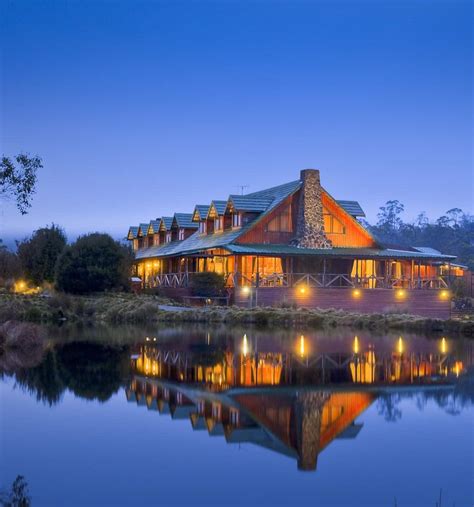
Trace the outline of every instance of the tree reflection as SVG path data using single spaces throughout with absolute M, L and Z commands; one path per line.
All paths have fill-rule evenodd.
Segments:
M 18 384 L 27 391 L 35 395 L 38 400 L 48 404 L 53 405 L 59 402 L 65 390 L 69 389 L 78 397 L 105 402 L 127 381 L 129 372 L 129 348 L 125 346 L 112 346 L 89 342 L 74 342 L 48 349 L 40 363 L 32 368 L 19 368 L 15 370 L 14 376 Z
M 386 421 L 391 422 L 396 422 L 401 418 L 402 414 L 401 410 L 398 406 L 401 400 L 400 394 L 381 394 L 377 401 L 377 407 L 379 415 L 383 415 Z

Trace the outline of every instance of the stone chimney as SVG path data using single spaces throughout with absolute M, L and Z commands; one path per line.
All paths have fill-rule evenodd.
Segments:
M 301 392 L 297 394 L 294 405 L 296 440 L 296 444 L 298 455 L 298 469 L 306 471 L 316 470 L 318 454 L 320 450 L 320 437 L 323 409 L 330 396 L 328 392 Z
M 321 194 L 320 175 L 319 170 L 313 169 L 303 169 L 300 174 L 300 179 L 302 183 L 298 208 L 296 231 L 296 237 L 292 244 L 300 248 L 328 249 L 332 248 L 332 243 L 327 237 L 324 230 L 323 207 L 322 208 Z

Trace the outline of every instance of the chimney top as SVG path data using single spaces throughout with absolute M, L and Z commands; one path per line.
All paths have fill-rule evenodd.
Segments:
M 300 180 L 302 180 L 303 181 L 307 175 L 313 173 L 318 177 L 319 177 L 319 169 L 308 168 L 300 171 Z

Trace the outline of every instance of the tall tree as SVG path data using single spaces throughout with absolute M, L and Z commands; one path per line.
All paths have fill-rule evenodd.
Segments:
M 404 210 L 404 205 L 397 200 L 391 200 L 386 202 L 385 206 L 380 207 L 380 211 L 377 216 L 378 218 L 377 226 L 388 231 L 394 231 L 399 229 L 403 223 L 400 215 Z
M 93 233 L 78 238 L 76 242 L 66 248 L 58 261 L 56 275 L 56 285 L 58 289 L 67 292 L 80 294 L 126 288 L 129 284 L 129 280 L 133 258 L 129 249 L 106 234 Z
M 31 157 L 25 154 L 19 154 L 13 158 L 2 156 L 0 163 L 0 198 L 15 201 L 17 207 L 21 214 L 26 214 L 31 206 L 31 199 L 36 190 L 37 174 L 37 170 L 43 167 L 41 158 L 37 156 Z
M 46 281 L 52 283 L 54 279 L 56 262 L 64 249 L 67 243 L 65 232 L 58 226 L 53 223 L 50 227 L 46 227 L 36 230 L 30 238 L 18 244 L 18 254 L 25 276 L 34 283 L 39 285 Z

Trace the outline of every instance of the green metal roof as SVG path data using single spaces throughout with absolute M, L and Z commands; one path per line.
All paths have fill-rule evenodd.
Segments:
M 159 231 L 160 224 L 160 220 L 151 220 L 149 224 L 149 232 L 151 229 L 151 233 L 158 233 Z
M 139 226 L 137 233 L 137 235 L 147 236 L 148 232 L 149 223 L 141 223 Z
M 129 231 L 127 235 L 127 238 L 131 239 L 135 239 L 137 236 L 139 227 L 137 226 L 130 226 L 129 229 Z
M 197 223 L 192 221 L 193 215 L 192 213 L 175 213 L 173 220 L 173 224 L 175 224 L 180 228 L 195 229 L 199 228 Z
M 210 205 L 196 205 L 194 209 L 193 215 L 193 219 L 202 220 L 206 218 L 209 210 Z
M 364 217 L 366 216 L 360 205 L 357 201 L 341 200 L 336 200 L 337 203 L 347 212 L 354 217 Z
M 294 256 L 305 255 L 335 257 L 367 258 L 390 259 L 415 259 L 438 260 L 447 260 L 456 258 L 452 256 L 432 253 L 428 254 L 419 252 L 390 249 L 368 248 L 343 248 L 317 249 L 299 248 L 295 246 L 288 245 L 266 244 L 233 244 L 226 246 L 226 249 L 234 253 L 253 255 L 289 255 Z
M 173 217 L 161 217 L 160 224 L 160 229 L 167 231 L 171 229 L 172 224 L 173 220 Z
M 244 195 L 230 195 L 228 200 L 228 204 L 231 204 L 233 208 L 237 211 L 262 212 L 265 211 L 272 202 L 273 198 L 267 197 L 251 197 Z
M 252 227 L 277 206 L 287 197 L 296 191 L 302 182 L 298 181 L 285 184 L 260 192 L 271 198 L 272 202 L 266 211 L 240 229 L 234 229 L 222 232 L 210 234 L 201 234 L 197 231 L 188 238 L 182 241 L 176 241 L 162 245 L 154 246 L 136 251 L 136 259 L 176 256 L 189 254 L 213 248 L 223 248 L 230 244 Z M 261 194 L 259 192 L 252 194 L 252 195 Z
M 208 210 L 207 217 L 208 218 L 213 207 L 215 210 L 219 217 L 220 216 L 224 215 L 227 205 L 227 201 L 221 200 L 213 200 L 210 205 Z

